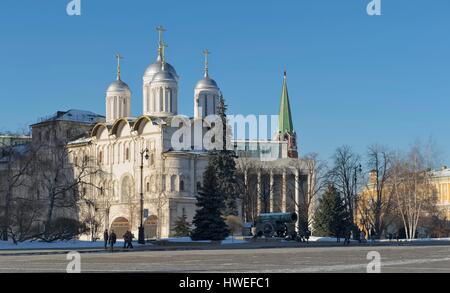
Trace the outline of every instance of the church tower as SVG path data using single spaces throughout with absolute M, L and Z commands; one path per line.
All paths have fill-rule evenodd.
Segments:
M 291 111 L 288 92 L 287 83 L 287 74 L 285 70 L 284 75 L 281 100 L 279 118 L 279 122 L 278 141 L 288 141 L 288 157 L 293 158 L 298 158 L 298 154 L 296 137 L 296 133 L 293 127 Z
M 116 55 L 118 64 L 117 67 L 117 78 L 108 88 L 106 94 L 106 123 L 112 123 L 119 118 L 130 117 L 131 107 L 131 91 L 128 85 L 121 80 L 121 67 L 120 60 L 124 58 L 119 54 Z
M 214 115 L 217 113 L 217 109 L 219 102 L 220 90 L 217 84 L 214 80 L 209 77 L 209 70 L 208 57 L 210 53 L 207 49 L 203 52 L 205 57 L 204 74 L 204 78 L 198 82 L 195 88 L 194 93 L 194 119 L 202 119 L 210 115 Z
M 146 70 L 143 77 L 143 114 L 158 117 L 177 115 L 178 111 L 178 82 L 179 78 L 173 66 L 166 62 L 165 57 L 165 49 L 167 46 L 163 40 L 163 33 L 165 30 L 161 25 L 156 29 L 159 33 L 159 38 L 158 55 L 155 63 L 151 64 Z

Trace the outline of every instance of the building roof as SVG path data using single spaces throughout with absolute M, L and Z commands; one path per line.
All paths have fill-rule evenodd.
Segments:
M 54 121 L 62 121 L 82 123 L 91 124 L 100 122 L 104 121 L 104 116 L 89 111 L 72 109 L 67 111 L 57 111 L 54 115 L 47 117 L 41 118 L 37 124 Z
M 450 168 L 448 168 L 444 166 L 444 167 L 439 170 L 432 171 L 432 176 L 435 177 L 450 177 Z
M 294 131 L 291 112 L 288 92 L 287 85 L 287 76 L 285 71 L 282 90 L 282 92 L 280 109 L 279 118 L 279 132 L 283 135 L 287 133 L 292 134 L 294 133 Z

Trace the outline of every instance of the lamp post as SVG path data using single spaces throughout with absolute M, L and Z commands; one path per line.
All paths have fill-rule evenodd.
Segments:
M 362 173 L 362 167 L 360 163 L 358 166 L 355 166 L 354 171 L 354 208 L 355 209 L 354 213 L 354 217 L 356 218 L 357 212 L 357 208 L 358 200 L 357 202 L 358 192 L 357 182 L 358 178 L 358 174 Z M 356 220 L 355 218 L 354 220 Z
M 149 158 L 148 150 L 147 148 L 140 152 L 141 158 L 141 162 L 140 169 L 141 173 L 140 180 L 140 222 L 138 239 L 138 243 L 141 244 L 145 244 L 145 237 L 143 221 L 143 207 L 144 201 L 143 182 L 143 178 L 144 160 L 144 156 L 147 161 Z

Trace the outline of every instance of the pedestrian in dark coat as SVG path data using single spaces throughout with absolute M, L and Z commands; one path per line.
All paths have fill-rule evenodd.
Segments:
M 114 230 L 112 230 L 111 234 L 109 236 L 109 243 L 111 248 L 111 252 L 113 252 L 114 246 L 116 242 L 117 238 L 115 232 L 114 234 Z
M 106 251 L 107 248 L 108 241 L 109 239 L 109 235 L 108 230 L 107 228 L 104 232 L 103 237 L 104 235 L 104 247 Z
M 122 236 L 124 241 L 124 245 L 123 247 L 124 249 L 127 248 L 128 244 L 128 235 L 129 231 L 127 230 L 123 236 Z
M 305 239 L 306 237 L 306 243 L 309 244 L 309 239 L 311 235 L 311 231 L 308 229 L 307 228 L 305 235 L 306 233 Z
M 128 243 L 127 248 L 131 248 L 132 249 L 134 248 L 132 244 L 132 239 L 133 241 L 134 235 L 129 231 L 127 232 L 128 236 L 127 234 L 127 239 Z

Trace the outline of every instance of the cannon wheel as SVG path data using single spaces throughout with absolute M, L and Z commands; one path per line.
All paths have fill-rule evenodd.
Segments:
M 288 233 L 288 229 L 287 225 L 283 225 L 282 228 L 280 228 L 277 232 L 277 236 L 280 237 L 286 237 Z
M 266 238 L 270 238 L 273 237 L 275 230 L 272 224 L 270 223 L 265 223 L 264 226 L 263 231 L 264 235 Z

